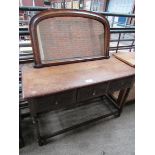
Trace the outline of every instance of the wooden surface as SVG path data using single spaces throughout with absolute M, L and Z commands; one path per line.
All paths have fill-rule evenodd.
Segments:
M 59 92 L 60 92 L 71 89 L 77 88 L 94 84 L 101 82 L 104 82 L 129 76 L 134 75 L 135 71 L 134 68 L 127 65 L 119 60 L 115 58 L 112 58 L 108 59 L 100 60 L 70 64 L 56 66 L 48 67 L 37 69 L 32 66 L 24 66 L 22 71 L 23 87 L 22 86 L 23 92 L 23 98 L 30 98 L 52 94 Z
M 116 58 L 120 60 L 133 67 L 135 67 L 135 53 L 133 52 L 121 52 L 113 54 Z M 133 86 L 130 91 L 129 95 L 127 99 L 127 102 L 135 99 L 135 86 Z M 113 94 L 113 95 L 116 99 L 118 96 L 119 91 L 118 91 L 114 93 Z
M 112 54 L 118 59 L 133 67 L 135 67 L 135 52 L 120 52 Z
M 130 91 L 126 101 L 127 102 L 135 100 L 135 83 L 134 83 Z M 112 94 L 115 99 L 117 99 L 119 94 L 119 91 L 117 91 Z

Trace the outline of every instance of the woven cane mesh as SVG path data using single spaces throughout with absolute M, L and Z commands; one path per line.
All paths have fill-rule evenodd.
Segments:
M 45 19 L 38 24 L 37 29 L 38 38 L 40 53 L 41 59 L 43 63 L 48 63 L 48 61 L 55 61 L 73 59 L 77 59 L 87 57 L 103 56 L 104 54 L 104 28 L 103 24 L 95 20 L 87 18 L 77 17 L 55 17 L 53 18 Z

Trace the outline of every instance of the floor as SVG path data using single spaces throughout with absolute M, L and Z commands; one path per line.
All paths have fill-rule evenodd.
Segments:
M 27 131 L 24 133 L 25 143 L 25 147 L 21 148 L 19 152 L 20 154 L 21 155 L 134 155 L 135 145 L 135 105 L 134 103 L 130 103 L 124 107 L 124 110 L 121 116 L 117 118 L 113 118 L 99 121 L 85 127 L 80 128 L 59 136 L 54 137 L 51 142 L 46 145 L 39 147 L 34 137 L 33 125 L 29 119 L 25 120 L 24 131 Z

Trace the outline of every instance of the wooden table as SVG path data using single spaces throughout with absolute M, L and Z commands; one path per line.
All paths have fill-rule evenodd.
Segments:
M 121 61 L 133 67 L 135 67 L 135 52 L 119 52 L 118 50 L 118 53 L 115 53 L 113 54 L 114 56 L 115 57 Z M 135 87 L 133 84 L 133 87 L 132 87 L 127 99 L 126 102 L 129 102 L 135 100 Z M 119 93 L 118 91 L 114 93 L 113 94 L 114 98 L 116 98 L 116 100 Z
M 135 67 L 135 52 L 120 52 L 112 54 L 118 59 L 129 65 L 133 67 Z
M 134 76 L 135 72 L 134 68 L 129 66 L 115 58 L 111 58 L 109 59 L 99 60 L 69 64 L 49 67 L 44 68 L 36 69 L 31 66 L 25 66 L 22 71 L 23 85 L 23 97 L 29 100 L 30 105 L 30 109 L 34 124 L 35 124 L 36 128 L 39 145 L 43 145 L 46 139 L 63 133 L 70 130 L 81 126 L 108 116 L 120 116 L 123 108 L 123 105 L 128 95 L 131 86 L 134 80 Z M 110 99 L 117 111 L 105 114 L 97 118 L 92 119 L 62 130 L 55 133 L 49 136 L 41 136 L 38 123 L 38 116 L 44 113 L 52 110 L 56 110 L 66 108 L 73 108 L 78 106 L 85 105 L 85 102 L 90 103 L 88 102 L 97 98 L 100 99 L 104 96 L 108 97 L 107 98 L 108 101 Z M 116 104 L 109 98 L 108 94 L 121 89 Z

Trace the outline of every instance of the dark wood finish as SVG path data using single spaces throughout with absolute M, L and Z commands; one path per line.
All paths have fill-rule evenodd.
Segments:
M 37 137 L 39 145 L 46 144 L 46 139 L 68 131 L 73 129 L 87 124 L 105 117 L 112 116 L 118 117 L 121 113 L 123 108 L 124 103 L 129 93 L 130 88 L 134 81 L 134 68 L 117 59 L 113 57 L 114 58 L 109 59 L 92 61 L 88 62 L 83 62 L 76 64 L 70 64 L 48 67 L 46 68 L 36 69 L 31 65 L 23 68 L 23 97 L 27 98 L 30 102 L 30 109 L 34 124 L 35 124 L 37 133 Z M 52 133 L 52 135 L 45 136 L 40 134 L 40 129 L 38 121 L 38 115 L 41 115 L 41 113 L 48 112 L 54 110 L 65 109 L 67 106 L 72 108 L 90 103 L 96 98 L 102 98 L 104 95 L 121 89 L 119 96 L 116 102 L 113 103 L 117 110 L 116 112 L 112 112 L 108 114 L 104 114 L 96 118 L 81 123 L 68 128 L 63 129 L 59 131 Z
M 135 53 L 133 52 L 120 52 L 112 55 L 116 56 L 115 57 L 121 61 L 122 61 L 127 64 L 133 67 L 135 67 Z M 135 100 L 135 87 L 133 83 L 133 87 L 131 89 L 127 99 L 126 102 L 130 102 Z M 116 97 L 121 98 L 119 97 L 118 96 L 118 92 L 115 92 L 111 95 L 114 99 L 115 100 L 118 98 Z
M 108 93 L 110 93 L 121 89 L 118 98 L 116 102 L 121 110 L 122 108 L 124 103 L 128 94 L 128 92 L 126 95 L 126 90 L 132 86 L 134 79 L 134 75 L 132 75 L 128 77 L 123 77 L 119 79 L 106 82 L 83 87 L 77 89 L 73 89 L 61 92 L 43 96 L 39 97 L 32 97 L 30 106 L 31 115 L 34 116 L 35 116 L 41 113 L 48 112 L 53 110 L 57 110 L 62 109 L 69 107 L 75 107 L 82 104 L 81 103 L 81 102 L 100 97 Z
M 55 94 L 46 96 L 47 97 L 38 97 L 33 99 L 32 102 L 34 103 L 30 104 L 31 115 L 33 115 L 41 113 L 50 111 L 55 110 L 61 109 L 65 107 L 69 106 L 75 103 L 76 101 L 76 90 L 70 90 L 68 91 L 67 91 L 60 93 Z
M 115 58 L 109 58 L 111 59 L 98 60 L 94 61 L 84 62 L 78 63 L 78 66 L 76 63 L 56 66 L 37 69 L 33 68 L 33 66 L 24 66 L 23 69 L 22 73 L 23 79 L 22 83 L 23 95 L 24 98 L 31 98 L 43 96 L 65 91 L 77 88 L 79 88 L 110 81 L 127 77 L 132 76 L 134 76 L 135 69 L 127 65 L 119 60 Z
M 120 114 L 122 112 L 124 104 L 125 103 L 128 96 L 131 88 L 128 88 L 120 90 L 120 91 L 117 101 L 117 105 L 118 103 L 120 110 Z M 133 83 L 133 80 L 132 81 Z
M 107 59 L 103 58 L 109 58 L 109 40 L 110 36 L 109 29 L 109 24 L 107 20 L 103 16 L 93 13 L 86 11 L 64 10 L 48 10 L 40 13 L 33 17 L 30 24 L 30 30 L 34 55 L 35 63 L 35 67 L 44 67 L 39 69 L 33 68 L 32 65 L 24 67 L 22 73 L 23 79 L 22 83 L 23 95 L 24 98 L 29 100 L 30 106 L 30 111 L 36 128 L 39 145 L 45 144 L 45 139 L 51 137 L 55 136 L 75 128 L 100 119 L 105 117 L 112 116 L 119 116 L 123 108 L 124 102 L 128 94 L 130 86 L 131 86 L 134 79 L 134 68 L 129 66 L 115 58 Z M 79 59 L 66 60 L 59 62 L 56 61 L 45 64 L 42 63 L 41 57 L 39 49 L 39 42 L 37 34 L 37 25 L 42 21 L 49 18 L 53 18 L 55 17 L 78 17 L 89 18 L 100 22 L 104 27 L 104 55 L 96 57 L 83 57 Z M 49 136 L 42 137 L 40 133 L 39 120 L 38 116 L 45 112 L 50 112 L 48 111 L 63 109 L 67 107 L 72 107 L 81 106 L 87 103 L 92 103 L 96 97 L 96 99 L 103 99 L 103 96 L 106 94 L 119 89 L 123 89 L 122 90 L 117 101 L 119 105 L 118 107 L 114 102 L 117 111 L 106 114 L 106 113 L 98 117 L 62 130 L 54 133 Z M 51 66 L 52 65 L 57 65 L 59 66 L 46 67 L 44 66 Z M 71 62 L 79 62 L 78 64 Z M 91 60 L 97 60 L 95 61 L 89 61 Z M 66 65 L 59 65 L 64 64 Z
M 82 10 L 78 10 L 64 9 L 66 10 L 60 9 L 62 10 L 57 9 L 55 10 L 49 10 L 43 11 L 33 17 L 32 18 L 30 24 L 30 33 L 32 42 L 32 46 L 34 55 L 35 67 L 42 67 L 54 65 L 66 64 L 75 62 L 79 62 L 93 60 L 108 58 L 109 58 L 109 47 L 110 33 L 110 29 L 109 24 L 106 18 L 99 14 L 86 11 Z M 42 21 L 49 18 L 53 18 L 56 17 L 79 17 L 92 19 L 97 21 L 103 24 L 104 28 L 104 54 L 103 56 L 93 57 L 81 58 L 69 60 L 50 62 L 46 64 L 42 63 L 39 48 L 39 44 L 37 32 L 37 25 Z
M 109 85 L 109 89 L 108 90 L 109 92 L 113 92 L 121 89 L 129 88 L 131 85 L 133 81 L 132 82 L 133 78 L 132 76 L 129 77 L 127 77 L 120 79 L 113 80 Z
M 59 129 L 57 132 L 57 130 L 51 133 L 47 133 L 43 131 L 40 131 L 41 123 L 43 120 L 44 119 L 46 119 L 50 124 L 49 120 L 53 119 L 53 117 L 48 118 L 48 115 L 50 115 L 50 113 L 44 115 L 44 118 L 41 118 L 41 116 L 39 116 L 39 119 L 37 116 L 33 116 L 34 123 L 36 127 L 37 135 L 38 142 L 40 146 L 41 146 L 48 143 L 47 139 L 58 135 L 69 131 L 86 125 L 95 121 L 97 121 L 106 117 L 113 116 L 115 117 L 119 115 L 119 109 L 117 106 L 113 105 L 113 101 L 111 100 L 109 100 L 108 96 L 105 95 L 99 98 L 96 98 L 92 100 L 88 100 L 83 102 L 83 105 L 85 106 L 78 106 L 74 109 L 69 109 L 62 112 L 63 111 L 58 111 L 55 113 L 54 114 L 58 115 L 63 125 L 63 129 Z M 71 124 L 69 127 L 64 124 L 66 116 L 64 114 L 71 115 L 69 116 L 74 118 L 68 118 L 68 119 Z M 78 116 L 82 113 L 86 112 L 86 115 Z M 94 112 L 94 116 L 91 115 L 92 111 Z M 77 115 L 77 119 L 75 119 L 75 115 Z M 57 123 L 55 122 L 56 123 L 54 127 L 54 129 L 56 125 L 57 127 Z M 75 112 L 73 115 L 73 111 L 75 111 Z M 44 126 L 45 124 L 43 123 L 42 125 Z M 62 119 L 64 119 L 64 123 L 63 121 Z M 40 119 L 42 120 L 40 121 L 39 121 Z M 108 101 L 108 105 L 107 103 Z M 91 103 L 91 107 L 90 105 Z M 104 116 L 103 114 L 104 112 Z M 77 120 L 78 118 L 78 122 Z M 83 120 L 84 118 L 84 122 Z M 73 123 L 72 121 L 73 119 Z M 79 122 L 80 120 L 80 124 Z
M 30 23 L 30 31 L 35 63 L 35 67 L 45 67 L 39 69 L 33 68 L 32 65 L 24 67 L 22 73 L 22 81 L 23 97 L 29 100 L 31 116 L 36 127 L 37 139 L 40 146 L 46 143 L 46 138 L 52 137 L 63 133 L 73 129 L 87 124 L 105 117 L 112 116 L 120 116 L 123 108 L 124 102 L 128 96 L 129 90 L 131 86 L 134 79 L 134 68 L 129 66 L 115 58 L 107 59 L 103 58 L 109 58 L 109 49 L 110 29 L 109 24 L 106 18 L 98 14 L 86 11 L 68 10 L 48 10 L 40 13 L 33 17 Z M 101 56 L 97 53 L 100 56 L 92 56 L 77 58 L 69 60 L 66 58 L 62 59 L 62 61 L 54 61 L 44 64 L 41 58 L 41 54 L 39 50 L 40 41 L 37 35 L 37 25 L 42 21 L 46 19 L 53 19 L 56 17 L 74 17 L 78 17 L 86 19 L 86 18 L 98 21 L 101 29 L 104 28 L 104 32 L 99 33 L 102 38 L 100 40 L 104 45 Z M 41 135 L 39 122 L 39 118 L 42 113 L 48 112 L 53 110 L 57 110 L 64 109 L 68 107 L 72 108 L 77 107 L 91 103 L 95 102 L 96 99 L 102 101 L 101 103 L 105 103 L 107 109 L 113 103 L 116 110 L 110 110 L 110 113 L 106 113 L 97 117 L 61 130 L 56 132 L 51 135 Z M 109 97 L 105 102 L 104 98 L 106 94 L 119 89 L 122 89 L 118 98 L 117 102 L 119 106 L 113 102 L 111 104 Z M 93 47 L 93 51 L 98 48 L 94 47 L 94 44 L 89 44 L 89 46 Z M 46 66 L 54 65 L 51 67 L 46 67 Z M 44 42 L 49 41 L 45 39 Z M 97 60 L 95 61 L 89 61 L 91 60 Z M 78 64 L 74 62 L 79 62 Z M 81 52 L 81 49 L 78 54 Z M 49 55 L 46 57 L 49 58 Z M 46 21 L 45 26 L 46 28 Z M 64 64 L 66 65 L 59 65 Z
M 101 96 L 107 93 L 108 86 L 109 82 L 104 82 L 106 83 L 102 83 L 91 86 L 83 87 L 84 88 L 79 88 L 77 92 L 77 101 L 82 101 L 96 97 Z

